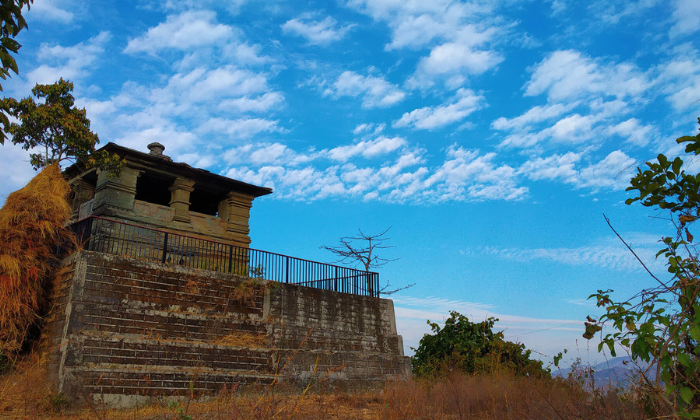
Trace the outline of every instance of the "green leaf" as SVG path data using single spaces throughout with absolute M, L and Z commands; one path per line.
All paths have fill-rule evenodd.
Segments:
M 683 401 L 687 404 L 689 404 L 695 394 L 695 391 L 687 387 L 684 387 L 679 390 L 679 393 Z
M 690 336 L 695 340 L 698 341 L 700 341 L 700 326 L 696 325 L 689 331 Z
M 683 163 L 682 159 L 680 157 L 676 157 L 673 162 L 672 167 L 673 172 L 677 175 L 680 174 L 680 170 Z

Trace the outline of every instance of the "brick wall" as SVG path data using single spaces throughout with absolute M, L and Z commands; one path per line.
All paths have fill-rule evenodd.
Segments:
M 49 378 L 57 390 L 79 398 L 91 396 L 103 398 L 119 405 L 129 405 L 154 396 L 182 395 L 192 388 L 197 394 L 217 392 L 225 386 L 265 387 L 274 382 L 276 386 L 305 387 L 310 381 L 316 385 L 351 389 L 375 387 L 390 378 L 407 376 L 411 368 L 404 356 L 402 341 L 395 328 L 393 303 L 389 300 L 358 296 L 278 283 L 252 284 L 250 279 L 86 251 L 81 251 L 65 260 L 63 273 L 54 281 L 51 296 L 53 306 L 46 321 L 43 351 L 48 360 Z

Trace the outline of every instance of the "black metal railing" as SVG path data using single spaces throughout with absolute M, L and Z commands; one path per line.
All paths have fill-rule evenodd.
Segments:
M 79 237 L 85 250 L 107 253 L 144 260 L 181 265 L 187 267 L 229 273 L 241 276 L 262 278 L 283 283 L 296 284 L 321 289 L 367 296 L 378 296 L 379 286 L 379 274 L 330 264 L 306 260 L 279 254 L 174 233 L 95 216 L 90 216 L 71 225 L 72 230 Z

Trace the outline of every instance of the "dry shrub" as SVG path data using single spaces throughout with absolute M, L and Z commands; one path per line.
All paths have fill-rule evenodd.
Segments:
M 72 213 L 66 198 L 70 188 L 55 164 L 47 167 L 28 183 L 24 188 L 9 195 L 4 206 L 0 211 L 0 240 L 3 244 L 0 248 L 0 356 L 11 358 L 20 350 L 30 327 L 38 320 L 38 314 L 44 300 L 44 284 L 52 269 L 52 265 L 57 259 L 56 249 L 60 245 L 66 250 L 72 244 L 73 236 L 64 226 Z
M 0 376 L 0 418 L 42 418 L 54 410 L 46 396 L 52 395 L 50 387 L 46 380 L 46 374 L 36 355 L 18 361 L 12 371 Z
M 241 332 L 232 333 L 211 342 L 211 344 L 228 346 L 254 348 L 269 348 L 269 343 L 265 333 L 252 333 L 243 331 Z
M 253 305 L 256 297 L 261 295 L 264 293 L 266 282 L 256 278 L 248 278 L 237 283 L 230 295 L 230 299 L 247 306 Z

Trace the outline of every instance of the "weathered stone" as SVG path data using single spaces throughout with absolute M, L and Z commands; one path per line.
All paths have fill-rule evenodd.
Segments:
M 63 392 L 75 398 L 103 398 L 116 405 L 131 405 L 156 396 L 185 395 L 191 384 L 197 395 L 212 394 L 235 383 L 253 389 L 273 384 L 277 386 L 304 387 L 310 383 L 342 389 L 365 389 L 379 386 L 390 378 L 404 378 L 410 375 L 410 365 L 403 355 L 402 340 L 396 331 L 392 301 L 316 289 L 295 285 L 266 282 L 247 303 L 234 299 L 236 289 L 251 279 L 81 250 L 64 261 L 65 273 L 52 288 L 53 307 L 46 321 L 43 352 L 49 367 L 49 378 L 56 392 Z

